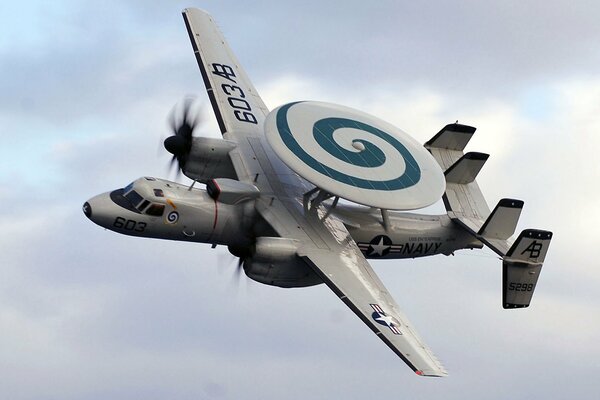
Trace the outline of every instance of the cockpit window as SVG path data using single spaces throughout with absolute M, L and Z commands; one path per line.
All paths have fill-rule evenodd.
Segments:
M 123 196 L 127 198 L 132 205 L 133 206 L 137 208 L 137 207 L 143 199 L 144 200 L 142 196 L 138 194 L 135 190 L 131 190 Z
M 146 214 L 154 216 L 162 216 L 164 212 L 165 206 L 161 204 L 153 203 L 148 207 L 147 211 L 146 209 Z
M 142 211 L 151 203 L 147 200 L 144 200 L 138 207 L 137 206 L 138 210 Z
M 134 183 L 135 182 L 133 182 L 129 184 L 123 189 L 123 193 L 126 194 L 133 189 Z
M 165 206 L 158 203 L 152 203 L 137 192 L 134 188 L 134 181 L 121 190 L 118 190 L 121 203 L 117 203 L 125 208 L 138 213 L 144 213 L 153 216 L 161 216 L 164 214 Z M 153 189 L 155 197 L 164 197 L 164 192 L 160 189 Z M 153 179 L 145 178 L 151 180 Z

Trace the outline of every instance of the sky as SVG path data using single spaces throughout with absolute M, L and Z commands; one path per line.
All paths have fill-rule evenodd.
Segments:
M 591 398 L 600 390 L 595 376 L 600 374 L 600 279 L 596 229 L 600 222 L 597 151 L 600 144 L 599 2 L 587 1 L 406 1 L 202 2 L 110 0 L 0 3 L 0 289 L 0 397 L 14 399 L 306 399 L 386 397 L 468 399 Z M 375 114 L 424 142 L 446 124 L 457 121 L 479 128 L 467 149 L 492 154 L 477 180 L 492 207 L 503 196 L 526 201 L 518 229 L 543 228 L 555 232 L 530 309 L 504 311 L 501 306 L 501 262 L 489 250 L 467 251 L 422 259 L 371 262 L 381 279 L 451 375 L 442 379 L 418 378 L 324 286 L 289 290 L 261 285 L 235 273 L 235 262 L 223 247 L 125 237 L 93 225 L 81 212 L 82 203 L 96 194 L 121 187 L 140 176 L 175 177 L 161 143 L 169 133 L 166 121 L 171 108 L 186 96 L 195 96 L 203 123 L 195 135 L 220 137 L 180 13 L 187 5 L 203 8 L 212 14 L 269 108 L 295 100 L 318 100 L 338 103 Z M 444 207 L 439 203 L 425 211 L 440 214 Z

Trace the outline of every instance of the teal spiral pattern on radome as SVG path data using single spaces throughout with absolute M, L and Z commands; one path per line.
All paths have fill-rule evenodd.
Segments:
M 371 125 L 353 119 L 332 117 L 322 119 L 315 122 L 312 131 L 315 140 L 325 151 L 340 160 L 357 167 L 372 168 L 383 166 L 388 158 L 381 149 L 374 144 L 362 138 L 353 141 L 363 143 L 364 150 L 357 152 L 350 151 L 342 147 L 335 141 L 333 136 L 336 130 L 344 128 L 350 128 L 360 130 L 379 137 L 391 145 L 403 159 L 406 167 L 402 174 L 393 179 L 383 180 L 366 179 L 350 175 L 343 171 L 339 171 L 324 164 L 305 151 L 294 137 L 294 133 L 290 129 L 287 117 L 288 112 L 291 107 L 302 102 L 296 102 L 282 106 L 276 113 L 276 123 L 279 135 L 286 147 L 308 166 L 314 170 L 339 182 L 352 186 L 367 189 L 389 191 L 404 189 L 415 185 L 421 180 L 421 170 L 415 159 L 406 147 L 393 136 Z

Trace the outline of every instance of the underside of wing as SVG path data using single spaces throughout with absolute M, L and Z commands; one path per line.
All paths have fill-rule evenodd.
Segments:
M 202 74 L 209 98 L 217 119 L 221 133 L 230 132 L 243 132 L 247 134 L 262 133 L 262 124 L 268 111 L 266 107 L 217 26 L 210 15 L 203 10 L 188 8 L 182 13 L 195 55 Z
M 341 252 L 323 251 L 312 250 L 303 256 L 304 259 L 336 294 L 363 322 L 419 375 L 440 377 L 447 376 L 447 372 L 435 356 L 418 335 L 409 320 L 404 315 L 383 284 L 353 243 L 349 247 Z

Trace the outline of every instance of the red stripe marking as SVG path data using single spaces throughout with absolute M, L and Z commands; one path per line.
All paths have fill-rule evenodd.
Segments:
M 215 201 L 217 200 L 220 195 L 221 191 L 220 186 L 219 186 L 217 181 L 214 179 L 213 178 L 213 183 L 215 186 L 217 190 L 217 192 L 215 196 Z
M 217 201 L 216 199 L 214 200 L 215 206 L 215 211 L 213 227 L 213 232 L 215 229 L 217 224 L 218 218 L 218 208 Z

